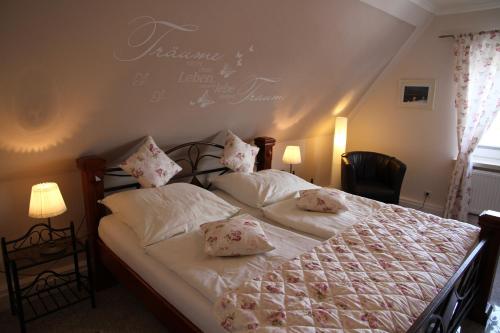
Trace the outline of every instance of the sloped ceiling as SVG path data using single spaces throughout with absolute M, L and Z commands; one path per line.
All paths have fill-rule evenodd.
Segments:
M 33 1 L 11 0 L 0 4 L 0 44 L 2 48 L 0 73 L 0 180 L 30 174 L 60 171 L 74 168 L 74 159 L 82 154 L 102 153 L 147 134 L 153 135 L 161 144 L 173 144 L 211 136 L 229 127 L 245 138 L 261 135 L 272 135 L 280 140 L 297 139 L 330 133 L 332 116 L 348 112 L 414 30 L 414 26 L 360 1 L 347 0 L 283 1 L 256 0 L 212 1 L 117 1 Z
M 487 10 L 496 8 L 500 8 L 500 0 L 408 0 L 435 14 L 439 15 L 443 15 L 461 13 L 476 11 Z

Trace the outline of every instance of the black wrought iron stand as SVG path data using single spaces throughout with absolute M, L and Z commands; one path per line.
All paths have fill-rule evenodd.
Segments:
M 6 279 L 8 288 L 11 312 L 18 317 L 21 333 L 26 332 L 26 323 L 90 298 L 92 308 L 95 308 L 95 292 L 91 267 L 88 241 L 84 244 L 77 240 L 73 223 L 67 228 L 54 228 L 42 223 L 32 226 L 27 233 L 20 238 L 8 241 L 3 236 L 1 242 Z M 44 265 L 67 257 L 73 257 L 73 269 L 69 272 L 59 273 L 49 269 L 42 269 Z M 42 267 L 41 272 L 37 272 L 30 281 L 21 283 L 19 277 L 23 272 L 38 266 Z M 43 249 L 50 242 L 55 243 L 59 247 L 64 247 L 64 250 L 53 254 L 44 253 Z M 80 272 L 79 261 L 79 253 L 85 253 L 87 270 L 86 274 Z

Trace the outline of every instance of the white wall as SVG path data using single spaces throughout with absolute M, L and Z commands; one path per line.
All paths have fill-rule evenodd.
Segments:
M 65 215 L 54 220 L 66 221 L 83 216 L 79 174 L 74 161 L 78 156 L 105 153 L 130 144 L 148 134 L 153 136 L 163 148 L 193 140 L 202 140 L 228 128 L 247 140 L 262 135 L 272 136 L 281 142 L 296 140 L 304 142 L 308 160 L 300 167 L 306 178 L 313 177 L 324 182 L 329 172 L 328 137 L 332 132 L 332 111 L 339 102 L 350 96 L 341 111 L 347 113 L 412 32 L 414 26 L 364 3 L 350 0 L 317 0 L 305 6 L 301 0 L 283 2 L 255 1 L 149 0 L 145 1 L 93 0 L 72 3 L 56 0 L 46 3 L 30 0 L 6 0 L 0 6 L 2 58 L 0 71 L 0 234 L 9 237 L 19 234 L 35 221 L 26 216 L 31 185 L 42 180 L 58 182 L 69 209 Z M 218 59 L 190 61 L 183 58 L 148 56 L 132 61 L 125 61 L 152 46 L 175 51 L 177 55 L 200 52 L 221 55 Z M 196 104 L 206 91 L 215 103 L 203 106 Z M 189 31 L 169 30 L 170 24 L 187 25 Z M 195 73 L 206 76 L 208 81 L 186 80 Z M 228 78 L 220 73 L 228 65 L 235 71 Z M 254 98 L 260 96 L 282 96 L 277 100 Z M 251 85 L 253 78 L 273 78 Z M 316 156 L 327 155 L 316 167 Z M 154 25 L 143 16 L 154 16 Z M 150 36 L 153 26 L 155 38 Z M 239 64 L 237 56 L 244 58 Z
M 274 168 L 289 171 L 289 165 L 282 162 L 283 154 L 287 145 L 296 145 L 300 147 L 301 151 L 302 163 L 298 165 L 294 165 L 293 169 L 298 176 L 308 181 L 313 180 L 314 183 L 321 186 L 326 186 L 330 185 L 330 178 L 332 146 L 332 135 L 325 135 L 306 139 L 278 142 L 274 148 L 272 164 Z
M 452 109 L 452 98 L 451 83 L 453 64 L 452 39 L 439 39 L 439 35 L 482 31 L 498 28 L 500 20 L 500 9 L 456 15 L 437 16 L 415 42 L 386 73 L 379 78 L 353 112 L 349 120 L 348 143 L 348 150 L 369 150 L 394 155 L 406 163 L 408 167 L 401 194 L 402 201 L 417 203 L 423 199 L 424 190 L 432 192 L 428 204 L 432 211 L 440 211 L 444 208 L 452 168 L 457 151 L 456 130 L 456 117 Z M 400 79 L 436 79 L 437 85 L 434 111 L 403 108 L 398 106 L 398 85 Z

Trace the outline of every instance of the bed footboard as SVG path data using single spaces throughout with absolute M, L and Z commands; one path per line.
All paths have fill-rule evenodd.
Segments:
M 412 333 L 421 332 L 452 333 L 457 330 L 464 318 L 468 317 L 485 326 L 492 308 L 489 300 L 495 276 L 500 246 L 500 213 L 492 211 L 486 211 L 479 216 L 479 224 L 481 229 L 479 242 L 471 252 L 457 271 L 408 331 Z
M 477 300 L 471 313 L 470 318 L 484 325 L 487 321 L 492 309 L 492 307 L 489 301 L 495 278 L 496 269 L 498 264 L 498 260 L 500 256 L 500 212 L 488 210 L 480 214 L 479 219 L 479 226 L 481 227 L 480 240 L 486 240 L 485 247 L 481 264 L 479 271 L 480 276 L 479 279 L 480 287 Z

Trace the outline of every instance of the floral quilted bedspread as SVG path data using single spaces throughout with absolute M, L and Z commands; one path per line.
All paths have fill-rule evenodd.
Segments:
M 480 228 L 453 220 L 444 219 L 428 214 L 394 205 L 385 205 L 381 209 L 344 232 L 327 240 L 310 251 L 292 259 L 260 277 L 247 281 L 235 290 L 229 291 L 214 304 L 215 313 L 223 328 L 231 332 L 255 331 L 260 332 L 406 332 L 460 265 L 471 248 L 477 241 Z

